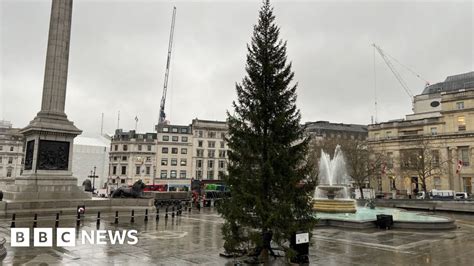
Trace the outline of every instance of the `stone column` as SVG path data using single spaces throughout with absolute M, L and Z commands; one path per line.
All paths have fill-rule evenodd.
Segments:
M 42 101 L 40 115 L 55 115 L 65 117 L 64 111 L 68 69 L 69 49 L 71 28 L 72 8 L 72 0 L 53 0 L 51 12 L 47 52 L 45 70 Z
M 72 176 L 73 139 L 82 132 L 67 117 L 64 111 L 67 82 L 70 35 L 71 29 L 72 0 L 52 0 L 50 24 L 47 51 L 41 109 L 35 118 L 20 132 L 24 135 L 26 144 L 23 176 L 15 178 L 15 184 L 8 186 L 5 195 L 5 200 L 14 200 L 69 199 L 79 199 L 90 198 L 90 196 L 79 189 L 76 178 Z

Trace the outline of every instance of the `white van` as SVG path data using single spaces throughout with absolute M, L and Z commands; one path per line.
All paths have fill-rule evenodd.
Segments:
M 430 198 L 435 199 L 454 199 L 455 197 L 455 192 L 452 190 L 440 190 L 434 189 L 430 191 Z

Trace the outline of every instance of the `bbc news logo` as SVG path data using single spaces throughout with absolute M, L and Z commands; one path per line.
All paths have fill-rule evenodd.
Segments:
M 122 244 L 134 245 L 138 243 L 137 230 L 124 230 L 120 231 L 110 230 L 92 230 L 89 232 L 85 230 L 81 230 L 80 244 L 84 245 L 88 244 L 97 245 L 104 245 L 109 244 L 116 245 L 124 245 Z M 56 239 L 56 247 L 67 247 L 76 246 L 76 228 L 55 228 L 56 233 L 54 237 L 52 228 L 34 228 L 33 233 L 33 247 L 52 247 L 54 238 Z M 30 247 L 30 228 L 11 228 L 11 247 Z

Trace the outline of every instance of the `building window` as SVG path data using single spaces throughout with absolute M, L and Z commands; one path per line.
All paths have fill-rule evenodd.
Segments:
M 178 140 L 178 136 L 172 136 L 172 140 L 173 142 L 177 142 Z
M 160 178 L 167 178 L 167 170 L 161 170 L 160 174 Z
M 460 110 L 464 109 L 464 102 L 457 102 L 456 105 L 457 109 Z
M 198 147 L 203 147 L 203 142 L 204 141 L 200 140 L 198 142 Z
M 8 164 L 12 164 L 13 162 L 13 157 L 9 157 L 8 160 Z
M 181 148 L 181 154 L 187 154 L 187 148 Z
M 11 177 L 12 175 L 12 169 L 10 168 L 7 169 L 7 173 L 6 177 Z
M 221 141 L 220 144 L 220 148 L 224 148 L 225 146 L 225 145 L 224 141 Z
M 14 147 L 12 145 L 10 148 L 10 151 L 14 152 L 12 151 L 14 151 Z
M 469 155 L 469 151 L 467 147 L 462 147 L 464 148 L 460 148 L 459 151 L 460 155 L 459 153 L 460 160 L 462 161 L 463 166 L 469 166 L 470 164 Z
M 112 170 L 112 174 L 115 175 L 116 175 L 117 171 L 117 166 L 113 166 Z
M 439 151 L 437 150 L 432 150 L 431 152 L 431 156 L 432 164 L 434 167 L 438 167 L 439 166 L 440 160 Z
M 214 179 L 214 171 L 207 171 L 207 178 L 210 179 Z
M 224 139 L 225 139 L 225 133 L 223 132 L 221 132 L 221 138 Z
M 215 141 L 208 141 L 208 147 L 211 148 L 215 148 Z
M 128 147 L 125 143 L 123 146 L 123 151 L 127 151 L 128 149 Z
M 140 166 L 136 166 L 136 175 L 139 175 L 140 173 Z
M 177 176 L 177 171 L 175 170 L 171 170 L 170 173 L 170 178 L 176 178 Z
M 140 143 L 138 146 L 138 151 L 141 151 L 142 149 L 142 145 Z
M 0 155 L 0 163 L 2 163 L 2 157 Z M 0 169 L 1 171 L 1 166 Z
M 152 145 L 147 145 L 147 150 L 150 151 L 152 150 Z
M 466 129 L 465 117 L 464 116 L 460 116 L 457 118 L 458 124 L 458 131 L 465 131 Z
M 176 166 L 177 164 L 177 160 L 178 159 L 174 158 L 172 159 L 171 160 L 171 166 Z
M 203 136 L 203 131 L 202 130 L 198 130 L 197 132 L 196 130 L 196 136 L 202 138 Z
M 117 161 L 118 159 L 117 155 L 116 157 L 115 155 L 113 158 L 113 161 Z
M 437 189 L 441 189 L 441 178 L 437 176 L 438 177 L 434 177 L 434 188 Z
M 146 168 L 146 175 L 150 175 L 150 168 L 148 165 Z
M 169 141 L 169 136 L 167 135 L 163 135 L 162 138 L 163 141 Z
M 181 141 L 184 142 L 188 142 L 188 137 L 184 136 L 182 138 L 181 136 Z
M 169 153 L 168 152 L 168 148 L 167 147 L 163 147 L 162 149 L 162 153 L 165 154 Z
M 212 160 L 208 160 L 208 169 L 213 169 L 214 167 L 214 161 Z
M 169 131 L 168 127 L 163 127 L 162 131 L 165 132 L 169 132 Z
M 214 158 L 215 156 L 215 150 L 208 150 L 208 157 L 210 158 Z
M 125 179 L 121 179 L 121 184 L 124 184 L 125 183 Z
M 174 133 L 178 133 L 178 128 L 172 128 L 172 132 Z
M 127 156 L 122 156 L 122 161 L 127 161 Z
M 432 136 L 437 135 L 437 128 L 435 127 L 433 127 L 429 130 L 431 130 L 431 135 L 434 135 Z
M 204 157 L 204 150 L 202 149 L 198 149 L 196 150 L 197 154 L 197 157 Z
M 196 160 L 196 167 L 198 168 L 202 168 L 202 160 Z
M 146 157 L 146 162 L 151 162 L 151 157 L 147 156 L 149 157 Z
M 225 158 L 226 154 L 226 151 L 224 150 L 219 150 L 219 158 Z
M 181 128 L 181 133 L 187 133 L 188 131 L 188 129 L 186 128 Z
M 185 159 L 181 159 L 180 162 L 181 167 L 182 166 L 186 166 L 187 164 L 187 160 Z
M 180 173 L 180 178 L 185 179 L 186 177 L 186 171 L 185 170 L 181 170 Z
M 0 151 L 2 151 L 3 150 L 3 146 L 0 146 Z
M 202 179 L 202 172 L 203 171 L 199 170 L 197 171 L 196 172 L 196 178 L 198 179 Z
M 167 166 L 168 164 L 168 159 L 161 159 L 161 165 L 163 166 Z
M 216 132 L 212 131 L 209 131 L 208 134 L 208 138 L 216 138 Z
M 121 169 L 121 175 L 126 175 L 126 166 L 122 166 Z
M 178 148 L 172 148 L 172 154 L 178 154 Z
M 220 169 L 224 169 L 225 167 L 225 161 L 223 160 L 219 160 L 219 167 Z
M 393 153 L 391 152 L 387 152 L 387 169 L 392 169 L 393 167 Z

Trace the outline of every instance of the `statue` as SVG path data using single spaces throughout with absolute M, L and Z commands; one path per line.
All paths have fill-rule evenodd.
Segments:
M 91 181 L 88 179 L 87 179 L 83 181 L 82 185 L 84 189 L 84 191 L 89 192 L 93 192 Z
M 122 187 L 118 188 L 113 192 L 112 197 L 112 198 L 125 197 L 131 197 L 135 198 L 143 196 L 142 195 L 142 193 L 145 187 L 145 184 L 141 181 L 143 180 L 139 180 L 135 182 L 131 188 L 126 187 Z

